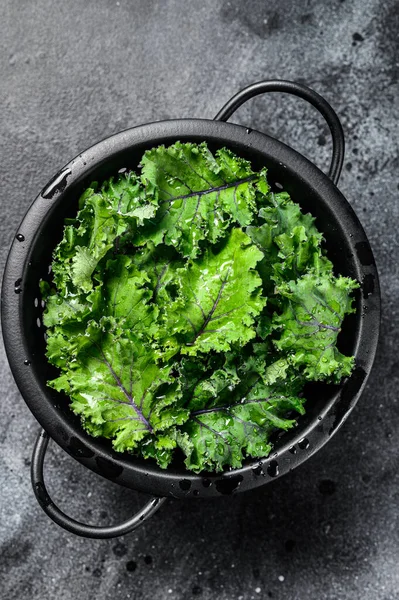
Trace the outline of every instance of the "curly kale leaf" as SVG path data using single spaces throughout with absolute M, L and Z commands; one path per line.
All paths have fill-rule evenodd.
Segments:
M 182 354 L 196 355 L 200 352 L 219 351 L 228 351 L 233 342 L 240 342 L 244 344 L 255 336 L 253 325 L 255 315 L 259 314 L 265 304 L 265 299 L 261 295 L 261 280 L 255 269 L 256 265 L 264 255 L 251 243 L 250 239 L 241 229 L 233 229 L 223 248 L 215 254 L 211 249 L 207 249 L 201 258 L 188 263 L 186 268 L 176 270 L 176 278 L 179 288 L 178 296 L 175 301 L 164 307 L 164 329 L 161 333 L 160 346 L 177 347 Z
M 260 376 L 254 375 L 232 392 L 230 403 L 225 396 L 225 403 L 221 402 L 219 397 L 214 397 L 210 403 L 205 404 L 206 408 L 191 410 L 189 419 L 177 431 L 177 443 L 186 456 L 185 464 L 187 468 L 195 472 L 208 471 L 219 471 L 228 466 L 235 468 L 241 466 L 246 456 L 257 457 L 267 456 L 271 448 L 270 437 L 275 428 L 287 430 L 295 426 L 296 420 L 286 416 L 294 411 L 300 414 L 304 413 L 303 404 L 304 400 L 296 395 L 297 387 L 293 382 L 291 389 L 289 383 L 269 385 L 265 385 Z
M 85 428 L 93 435 L 101 435 L 113 439 L 114 448 L 118 451 L 134 449 L 143 438 L 164 431 L 184 422 L 188 416 L 188 411 L 177 406 L 177 401 L 180 395 L 179 385 L 171 375 L 173 365 L 160 365 L 156 363 L 154 353 L 140 337 L 117 327 L 116 322 L 110 318 L 102 318 L 99 323 L 90 322 L 84 334 L 76 338 L 74 358 L 70 362 L 62 375 L 49 383 L 53 388 L 65 391 L 69 394 L 73 411 L 82 417 Z
M 338 382 L 345 376 L 350 375 L 354 364 L 354 358 L 343 355 L 337 348 L 337 339 L 345 315 L 354 312 L 350 292 L 359 286 L 355 281 L 345 277 L 323 276 L 310 273 L 304 275 L 296 281 L 290 281 L 279 286 L 277 291 L 282 298 L 283 311 L 278 315 L 277 311 L 273 316 L 272 327 L 280 334 L 275 342 L 276 349 L 289 357 L 290 363 L 301 369 L 308 380 L 323 380 L 328 379 Z
M 153 302 L 157 304 L 160 308 L 170 303 L 171 299 L 177 292 L 177 280 L 178 282 L 177 270 L 186 266 L 177 253 L 173 248 L 163 245 L 154 246 L 150 241 L 146 246 L 137 249 L 135 253 L 132 257 L 133 262 L 138 271 L 145 274 L 147 278 L 147 286 L 151 291 L 151 297 Z
M 161 243 L 174 246 L 182 256 L 194 258 L 199 255 L 201 243 L 207 240 L 212 243 L 225 236 L 228 228 L 234 223 L 241 226 L 249 225 L 256 208 L 255 196 L 257 189 L 268 190 L 264 169 L 259 173 L 254 173 L 249 162 L 236 156 L 227 149 L 218 150 L 214 157 L 205 144 L 198 145 L 189 143 L 183 144 L 178 142 L 167 148 L 161 146 L 146 152 L 142 159 L 142 179 L 147 195 L 152 195 L 160 205 L 155 218 L 139 230 L 135 239 L 137 245 L 146 244 L 150 240 L 157 245 Z
M 282 359 L 272 362 L 273 358 L 267 351 L 266 344 L 251 343 L 239 353 L 226 353 L 224 365 L 217 364 L 214 372 L 209 372 L 209 363 L 196 366 L 192 358 L 186 359 L 183 368 L 195 383 L 186 396 L 184 406 L 190 410 L 190 418 L 175 431 L 177 444 L 186 456 L 185 464 L 188 469 L 198 472 L 205 470 L 210 471 L 219 471 L 228 466 L 233 467 L 241 466 L 243 460 L 250 456 L 267 456 L 271 447 L 271 433 L 277 429 L 287 430 L 296 425 L 295 414 L 304 414 L 304 399 L 299 396 L 304 381 L 302 377 L 297 375 L 286 359 Z
M 146 286 L 151 280 L 144 270 L 139 270 L 133 258 L 125 255 L 120 256 L 107 262 L 107 270 L 104 276 L 104 280 L 98 284 L 94 291 L 87 295 L 85 301 L 81 301 L 79 296 L 68 294 L 65 298 L 58 294 L 54 294 L 47 297 L 43 321 L 47 328 L 53 328 L 48 331 L 47 350 L 47 356 L 52 364 L 61 367 L 65 366 L 75 355 L 78 340 L 85 340 L 84 336 L 88 323 L 94 319 L 98 322 L 103 317 L 113 317 L 120 328 L 132 330 L 138 336 L 145 334 L 149 338 L 157 332 L 156 320 L 159 312 L 157 307 L 151 302 L 153 293 Z
M 151 291 L 147 286 L 151 280 L 146 271 L 138 269 L 136 263 L 132 257 L 121 255 L 114 259 L 109 260 L 107 264 L 107 273 L 102 290 L 103 298 L 103 311 L 105 315 L 114 317 L 120 326 L 131 330 L 137 334 L 144 332 L 148 337 L 157 332 L 158 307 L 151 302 L 153 295 Z
M 59 291 L 76 294 L 86 294 L 91 292 L 93 288 L 93 275 L 100 262 L 115 245 L 117 249 L 120 244 L 120 239 L 128 233 L 132 235 L 136 228 L 155 215 L 156 209 L 156 204 L 153 198 L 147 198 L 138 178 L 134 173 L 120 176 L 117 180 L 109 180 L 96 192 L 96 184 L 85 191 L 78 202 L 81 208 L 74 221 L 65 227 L 63 239 L 55 250 L 52 268 L 54 275 L 54 281 Z
M 266 200 L 259 212 L 260 225 L 246 227 L 246 232 L 257 246 L 264 254 L 264 258 L 258 266 L 258 270 L 262 277 L 264 289 L 269 295 L 275 284 L 294 279 L 311 270 L 320 273 L 332 273 L 332 264 L 325 256 L 321 245 L 323 238 L 314 225 L 314 218 L 309 214 L 303 214 L 298 204 L 292 202 L 288 193 L 282 192 L 277 194 L 271 193 L 267 195 Z

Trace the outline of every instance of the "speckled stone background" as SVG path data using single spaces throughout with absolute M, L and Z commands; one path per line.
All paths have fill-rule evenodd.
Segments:
M 347 137 L 347 154 L 340 187 L 357 212 L 372 243 L 380 272 L 384 309 L 379 354 L 365 393 L 346 425 L 326 447 L 296 471 L 252 493 L 211 501 L 169 502 L 142 529 L 116 541 L 91 541 L 71 536 L 49 521 L 34 500 L 29 481 L 30 454 L 38 426 L 17 391 L 1 347 L 0 460 L 0 598 L 5 600 L 146 599 L 219 599 L 334 600 L 338 599 L 399 600 L 399 454 L 398 351 L 399 239 L 398 234 L 399 140 L 399 6 L 397 0 L 245 0 L 95 0 L 56 2 L 49 0 L 2 0 L 0 7 L 0 218 L 1 270 L 11 241 L 25 210 L 41 188 L 66 161 L 101 138 L 135 124 L 176 117 L 211 117 L 234 92 L 257 79 L 277 77 L 304 81 L 326 96 L 341 117 Z M 102 524 L 126 518 L 146 500 L 89 472 L 53 445 L 48 456 L 46 471 L 51 493 L 71 515 Z M 331 150 L 326 128 L 315 111 L 299 100 L 276 95 L 252 100 L 236 114 L 236 121 L 272 134 L 294 146 L 325 168 Z

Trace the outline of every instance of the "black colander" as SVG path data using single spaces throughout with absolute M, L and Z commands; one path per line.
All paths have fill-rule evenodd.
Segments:
M 131 531 L 157 510 L 167 497 L 182 498 L 199 498 L 232 494 L 264 485 L 295 468 L 322 447 L 344 422 L 362 392 L 374 360 L 379 332 L 380 298 L 376 266 L 368 240 L 356 215 L 337 187 L 344 156 L 344 136 L 337 115 L 323 98 L 305 86 L 287 81 L 265 81 L 251 85 L 232 98 L 213 120 L 187 119 L 158 122 L 132 128 L 107 138 L 79 155 L 64 167 L 45 187 L 29 208 L 18 230 L 11 248 L 5 270 L 2 291 L 2 323 L 5 346 L 10 365 L 21 394 L 43 429 L 39 434 L 33 453 L 32 468 L 32 485 L 38 501 L 47 514 L 62 527 L 79 535 L 96 538 L 117 536 Z M 283 187 L 302 208 L 315 216 L 318 229 L 324 234 L 327 253 L 339 273 L 357 279 L 362 285 L 356 292 L 356 312 L 345 319 L 339 339 L 340 351 L 356 357 L 356 366 L 351 376 L 338 385 L 312 384 L 307 391 L 307 414 L 299 419 L 297 427 L 276 437 L 273 452 L 267 459 L 257 460 L 248 459 L 241 468 L 217 474 L 207 473 L 197 475 L 186 471 L 182 462 L 177 461 L 163 471 L 153 462 L 114 452 L 108 440 L 90 437 L 81 427 L 80 420 L 68 407 L 68 397 L 46 386 L 46 381 L 55 377 L 58 372 L 45 359 L 45 344 L 39 281 L 48 279 L 53 249 L 61 239 L 65 217 L 76 215 L 80 195 L 91 182 L 105 180 L 124 167 L 136 168 L 145 150 L 161 144 L 168 145 L 177 142 L 206 142 L 212 151 L 225 146 L 251 162 L 255 171 L 267 166 L 269 181 L 276 190 Z M 49 436 L 79 462 L 106 478 L 124 486 L 151 494 L 152 498 L 142 510 L 128 521 L 117 526 L 99 527 L 79 523 L 62 513 L 48 495 L 43 478 L 43 463 Z M 328 176 L 324 175 L 314 164 L 286 145 L 260 132 L 225 122 L 241 104 L 251 97 L 266 92 L 287 92 L 305 99 L 318 109 L 328 124 L 333 140 L 333 155 Z

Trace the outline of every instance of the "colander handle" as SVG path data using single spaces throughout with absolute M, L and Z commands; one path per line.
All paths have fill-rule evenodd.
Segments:
M 244 103 L 251 98 L 261 94 L 272 92 L 285 92 L 299 97 L 307 101 L 317 109 L 324 118 L 331 132 L 333 145 L 331 162 L 328 175 L 336 186 L 339 180 L 343 164 L 345 149 L 345 140 L 342 126 L 337 115 L 330 105 L 324 98 L 307 86 L 294 82 L 282 80 L 267 80 L 255 83 L 245 88 L 232 97 L 222 108 L 214 118 L 214 120 L 227 121 L 234 112 Z
M 42 428 L 37 437 L 32 456 L 31 471 L 31 479 L 34 492 L 37 500 L 44 511 L 53 521 L 66 530 L 79 536 L 96 539 L 104 539 L 117 537 L 129 533 L 141 525 L 158 510 L 166 500 L 166 498 L 153 497 L 141 510 L 128 520 L 116 525 L 101 527 L 82 523 L 68 516 L 57 507 L 49 495 L 44 482 L 43 473 L 43 467 L 45 455 L 49 440 L 49 435 Z

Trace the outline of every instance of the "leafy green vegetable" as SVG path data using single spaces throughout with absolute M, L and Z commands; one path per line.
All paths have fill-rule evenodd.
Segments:
M 149 196 L 153 196 L 159 206 L 156 217 L 138 231 L 135 241 L 137 245 L 146 244 L 150 239 L 156 245 L 163 243 L 175 246 L 184 257 L 196 257 L 200 251 L 200 242 L 208 239 L 212 244 L 225 235 L 227 230 L 233 222 L 242 226 L 249 225 L 256 209 L 255 194 L 258 189 L 268 190 L 265 169 L 258 174 L 253 172 L 249 162 L 238 157 L 226 149 L 221 149 L 213 156 L 205 144 L 182 144 L 178 142 L 169 148 L 159 147 L 146 152 L 142 160 L 142 180 Z
M 165 330 L 166 342 L 164 341 L 162 327 L 160 345 L 167 345 L 172 331 L 175 346 L 183 354 L 196 355 L 200 352 L 207 352 L 211 350 L 228 351 L 232 342 L 240 342 L 244 344 L 255 336 L 255 331 L 251 326 L 254 322 L 254 317 L 261 311 L 265 304 L 265 299 L 261 297 L 261 279 L 255 269 L 257 263 L 264 255 L 252 244 L 250 238 L 240 229 L 233 229 L 227 239 L 224 247 L 216 255 L 209 247 L 199 259 L 189 262 L 185 268 L 179 269 L 176 273 L 179 288 L 176 300 L 165 307 L 163 320 Z
M 97 185 L 87 189 L 81 198 L 79 204 L 81 209 L 74 221 L 65 228 L 64 238 L 58 246 L 55 252 L 53 266 L 54 280 L 60 292 L 89 293 L 93 286 L 92 276 L 96 268 L 114 244 L 119 245 L 121 237 L 128 232 L 131 236 L 136 227 L 143 224 L 145 220 L 153 218 L 156 211 L 156 203 L 145 195 L 144 191 L 136 175 L 130 172 L 126 177 L 120 177 L 115 183 L 112 179 L 104 183 L 100 190 L 96 192 Z
M 180 430 L 177 440 L 178 444 L 187 456 L 185 463 L 187 468 L 197 472 L 204 469 L 213 470 L 223 463 L 238 468 L 246 456 L 259 457 L 267 455 L 271 448 L 270 435 L 275 428 L 287 430 L 295 426 L 296 421 L 286 416 L 294 411 L 303 415 L 303 398 L 298 397 L 300 381 L 296 377 L 287 378 L 285 369 L 276 368 L 272 376 L 272 370 L 268 371 L 272 382 L 267 386 L 259 374 L 247 371 L 246 377 L 241 382 L 228 376 L 222 371 L 217 372 L 206 382 L 202 382 L 195 390 L 190 405 L 190 417 Z M 282 379 L 278 380 L 278 373 L 282 374 Z M 197 388 L 202 387 L 200 397 Z
M 342 355 L 336 347 L 337 339 L 344 315 L 353 312 L 351 299 L 348 293 L 358 286 L 353 280 L 343 277 L 326 277 L 307 273 L 295 282 L 291 281 L 281 285 L 278 289 L 278 293 L 284 298 L 282 305 L 284 311 L 280 314 L 275 313 L 273 317 L 273 327 L 282 333 L 275 342 L 276 348 L 289 354 L 291 363 L 302 368 L 304 373 L 309 380 L 330 379 L 338 383 L 342 377 L 350 375 L 354 365 L 353 358 Z
M 176 406 L 180 393 L 178 384 L 170 375 L 173 365 L 159 366 L 155 360 L 154 353 L 137 334 L 125 336 L 114 319 L 103 317 L 97 324 L 92 320 L 83 336 L 76 336 L 75 345 L 75 362 L 71 363 L 67 376 L 64 374 L 50 383 L 56 390 L 66 390 L 72 398 L 72 409 L 84 417 L 87 429 L 94 435 L 103 435 L 115 438 L 114 445 L 116 450 L 134 448 L 138 442 L 149 434 L 158 432 L 185 421 L 188 415 L 187 411 Z
M 338 382 L 352 371 L 354 360 L 338 351 L 337 342 L 345 315 L 353 311 L 351 294 L 358 283 L 336 274 L 322 247 L 323 240 L 311 215 L 303 213 L 286 192 L 272 193 L 267 182 L 265 169 L 255 173 L 249 163 L 223 148 L 212 154 L 205 144 L 178 143 L 151 149 L 142 156 L 140 173 L 127 172 L 87 189 L 81 197 L 76 218 L 65 222 L 64 235 L 53 254 L 53 281 L 40 284 L 46 304 L 43 321 L 47 329 L 47 359 L 61 371 L 49 385 L 69 396 L 71 409 L 81 417 L 83 426 L 92 435 L 110 438 L 116 451 L 129 451 L 167 467 L 176 453 L 183 454 L 186 468 L 198 472 L 240 467 L 246 457 L 264 457 L 272 450 L 271 433 L 295 427 L 297 416 L 304 414 L 303 384 L 310 381 Z
M 285 191 L 277 194 L 272 193 L 268 194 L 269 206 L 260 208 L 259 215 L 260 225 L 247 227 L 246 232 L 265 255 L 258 268 L 264 283 L 264 289 L 268 293 L 275 284 L 296 279 L 302 274 L 311 269 L 317 273 L 332 273 L 332 264 L 321 252 L 322 235 L 315 228 L 314 219 L 311 215 L 302 213 L 299 206 L 291 201 L 289 196 Z

